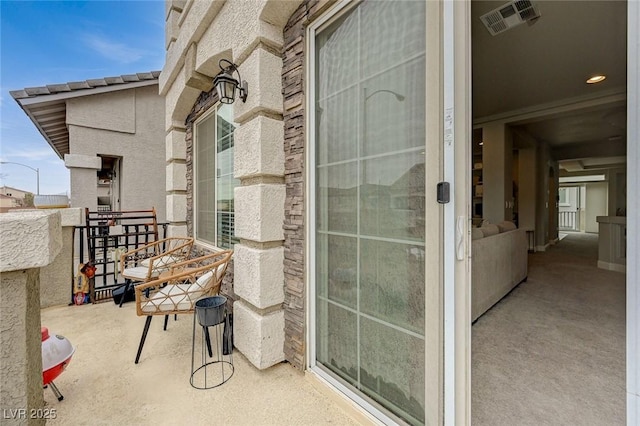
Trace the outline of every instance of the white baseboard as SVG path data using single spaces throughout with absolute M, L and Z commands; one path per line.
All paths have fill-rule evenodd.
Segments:
M 619 264 L 601 261 L 599 260 L 597 263 L 597 267 L 599 268 L 617 272 L 626 273 L 626 265 Z
M 535 249 L 536 252 L 543 252 L 547 250 L 550 246 L 549 242 L 548 244 L 536 246 Z

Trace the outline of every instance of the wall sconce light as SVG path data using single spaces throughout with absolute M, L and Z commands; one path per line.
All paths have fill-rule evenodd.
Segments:
M 219 62 L 219 66 L 221 70 L 216 76 L 213 81 L 214 86 L 216 89 L 220 102 L 226 104 L 232 104 L 235 100 L 235 95 L 236 89 L 238 90 L 240 99 L 244 102 L 246 102 L 248 91 L 248 85 L 246 81 L 242 81 L 237 65 L 225 59 L 221 59 Z M 234 71 L 238 74 L 238 80 L 234 79 L 232 75 Z M 224 62 L 228 66 L 223 66 Z

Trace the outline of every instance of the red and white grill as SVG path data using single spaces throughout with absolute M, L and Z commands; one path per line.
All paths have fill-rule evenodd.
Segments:
M 41 327 L 42 343 L 43 382 L 44 387 L 50 386 L 55 396 L 60 402 L 64 398 L 53 382 L 65 369 L 70 362 L 75 350 L 75 349 L 65 337 L 58 335 L 50 336 L 47 327 Z

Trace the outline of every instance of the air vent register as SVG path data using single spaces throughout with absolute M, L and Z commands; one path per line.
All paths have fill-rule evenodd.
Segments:
M 479 17 L 491 35 L 494 36 L 508 30 L 525 22 L 534 20 L 540 17 L 539 11 L 536 5 L 532 2 L 528 0 L 515 0 L 507 3 Z

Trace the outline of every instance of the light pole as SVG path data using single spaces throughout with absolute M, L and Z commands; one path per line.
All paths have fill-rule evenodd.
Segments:
M 0 164 L 13 164 L 18 165 L 29 168 L 30 169 L 36 172 L 37 178 L 37 195 L 39 195 L 39 188 L 40 184 L 39 177 L 39 168 L 34 168 L 30 166 L 21 163 L 5 161 L 0 161 Z

